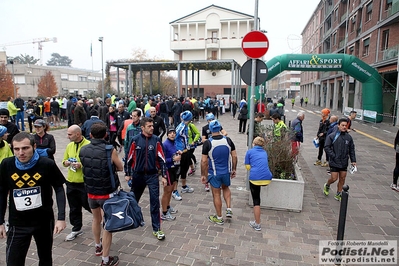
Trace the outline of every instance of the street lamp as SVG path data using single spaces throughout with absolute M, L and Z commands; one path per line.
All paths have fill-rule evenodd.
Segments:
M 13 78 L 14 94 L 14 100 L 16 97 L 16 87 L 15 83 L 14 68 L 14 62 L 15 61 L 11 60 L 9 62 L 12 66 L 12 74 Z
M 102 87 L 102 98 L 105 103 L 104 85 L 104 77 L 103 60 L 103 37 L 99 37 L 99 39 L 98 39 L 101 43 L 101 61 L 102 65 L 101 69 L 102 73 L 101 83 Z

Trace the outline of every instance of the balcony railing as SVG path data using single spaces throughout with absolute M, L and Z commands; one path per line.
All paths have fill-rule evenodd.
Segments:
M 398 57 L 399 49 L 399 44 L 395 46 L 382 51 L 383 53 L 383 60 L 388 60 L 393 58 L 397 58 Z

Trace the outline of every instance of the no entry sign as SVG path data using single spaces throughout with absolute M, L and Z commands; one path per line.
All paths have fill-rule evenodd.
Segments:
M 242 41 L 242 49 L 243 51 L 249 58 L 256 59 L 260 58 L 265 55 L 268 50 L 269 46 L 269 42 L 267 37 L 263 32 L 257 31 L 254 31 L 247 33 L 244 37 Z

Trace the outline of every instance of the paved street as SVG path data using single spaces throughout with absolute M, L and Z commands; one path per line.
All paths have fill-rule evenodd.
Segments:
M 309 105 L 303 108 L 296 106 L 292 109 L 290 103 L 286 109 L 287 123 L 295 118 L 298 111 L 303 110 L 307 113 L 304 121 L 305 141 L 302 146 L 299 161 L 305 181 L 305 193 L 302 212 L 298 213 L 262 209 L 262 232 L 255 231 L 247 224 L 253 217 L 252 208 L 248 206 L 249 192 L 245 190 L 246 182 L 246 171 L 243 164 L 246 149 L 246 135 L 238 134 L 238 122 L 227 113 L 219 119 L 235 143 L 239 158 L 238 173 L 231 186 L 232 198 L 233 218 L 226 219 L 223 226 L 211 224 L 206 217 L 214 212 L 211 192 L 205 192 L 200 181 L 200 169 L 187 181 L 195 190 L 194 194 L 183 194 L 183 201 L 172 200 L 172 206 L 179 210 L 176 221 L 161 223 L 167 239 L 159 242 L 152 234 L 150 223 L 148 191 L 146 189 L 140 203 L 147 226 L 133 230 L 114 234 L 111 255 L 118 255 L 121 260 L 120 265 L 249 265 L 318 265 L 318 240 L 335 240 L 338 220 L 339 203 L 333 199 L 333 194 L 336 190 L 336 184 L 330 186 L 332 190 L 329 197 L 323 196 L 322 187 L 328 177 L 325 168 L 313 165 L 317 156 L 317 152 L 312 143 L 317 131 L 321 108 Z M 348 174 L 347 181 L 350 191 L 348 214 L 344 239 L 397 240 L 399 236 L 399 193 L 393 191 L 388 187 L 392 181 L 395 153 L 392 145 L 397 129 L 386 123 L 376 124 L 366 124 L 354 122 L 352 127 L 358 130 L 351 133 L 355 142 L 358 167 L 358 172 L 353 175 Z M 69 242 L 63 241 L 71 229 L 69 220 L 67 229 L 59 235 L 55 236 L 53 253 L 54 265 L 99 265 L 101 258 L 94 256 L 94 245 L 91 230 L 91 214 L 84 213 L 84 234 Z M 65 129 L 50 132 L 55 136 L 57 143 L 56 159 L 61 169 L 66 173 L 61 164 L 64 149 L 68 142 Z M 38 265 L 34 242 L 32 242 L 26 265 Z M 0 265 L 5 265 L 5 240 L 0 240 Z M 196 150 L 197 159 L 200 160 L 200 148 Z M 199 129 L 206 123 L 202 121 L 197 125 Z

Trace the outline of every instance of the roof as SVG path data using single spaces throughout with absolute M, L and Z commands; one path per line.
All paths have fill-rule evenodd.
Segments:
M 189 14 L 173 21 L 168 24 L 178 23 L 177 22 L 179 21 L 189 17 L 197 13 L 199 13 L 205 10 L 213 7 L 227 11 L 235 13 L 242 15 L 252 17 L 250 18 L 255 18 L 253 17 L 255 16 L 244 13 L 229 9 L 215 5 L 211 4 L 213 5 L 208 6 L 204 8 Z
M 241 67 L 235 60 L 231 59 L 226 59 L 222 60 L 203 60 L 181 61 L 131 61 L 133 62 L 125 61 L 121 61 L 109 62 L 110 66 L 112 66 L 123 69 L 128 70 L 129 66 L 133 72 L 142 70 L 145 71 L 154 71 L 158 70 L 163 71 L 178 70 L 178 66 L 180 63 L 180 70 L 231 70 L 232 64 L 236 65 L 240 69 Z

